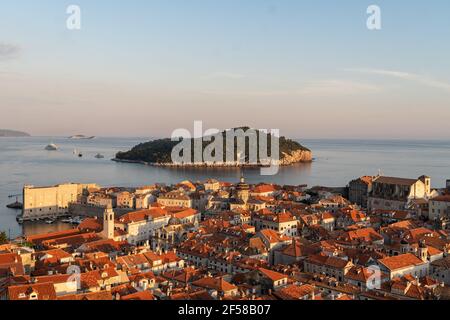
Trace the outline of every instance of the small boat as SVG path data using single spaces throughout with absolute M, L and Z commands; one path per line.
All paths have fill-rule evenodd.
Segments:
M 19 224 L 23 224 L 24 221 L 22 217 L 18 216 L 16 219 Z
M 16 202 L 9 204 L 6 206 L 7 208 L 12 209 L 18 210 L 23 209 L 23 204 L 17 201 Z
M 95 136 L 91 136 L 79 135 L 76 135 L 68 137 L 68 139 L 77 140 L 90 140 L 95 139 Z
M 56 220 L 54 219 L 46 219 L 45 222 L 47 224 L 51 224 L 55 223 Z
M 81 224 L 82 220 L 80 217 L 74 217 L 72 220 L 72 224 L 76 224 L 77 225 Z
M 72 224 L 73 222 L 72 218 L 68 218 L 66 219 L 62 219 L 61 222 L 64 223 Z
M 58 147 L 53 143 L 50 144 L 45 147 L 45 150 L 50 151 L 57 151 L 58 149 Z
M 95 157 L 95 158 L 100 159 L 106 158 L 101 154 L 99 152 Z

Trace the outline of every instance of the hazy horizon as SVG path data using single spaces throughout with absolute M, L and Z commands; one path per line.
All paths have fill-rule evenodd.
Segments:
M 256 128 L 280 129 L 282 135 L 295 139 L 376 139 L 443 140 L 450 136 L 450 59 L 450 18 L 450 3 L 439 1 L 373 1 L 349 0 L 334 6 L 332 11 L 328 1 L 267 0 L 227 1 L 136 0 L 124 3 L 101 0 L 93 1 L 81 0 L 74 2 L 81 7 L 81 30 L 67 30 L 66 25 L 68 2 L 51 0 L 36 1 L 23 0 L 0 3 L 0 128 L 24 131 L 36 136 L 61 137 L 79 134 L 109 137 L 169 137 L 174 129 L 183 128 L 193 131 L 194 120 L 203 120 L 205 130 L 211 128 L 224 129 L 246 125 Z M 382 30 L 372 32 L 366 28 L 367 8 L 372 3 L 381 7 Z

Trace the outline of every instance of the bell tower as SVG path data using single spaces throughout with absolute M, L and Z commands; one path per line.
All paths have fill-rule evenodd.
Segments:
M 103 216 L 103 229 L 102 234 L 104 238 L 109 239 L 114 239 L 114 212 L 111 206 L 107 206 L 105 209 Z
M 418 256 L 422 261 L 427 262 L 428 260 L 428 249 L 426 245 L 425 241 L 421 241 L 419 245 L 418 254 Z
M 236 198 L 240 199 L 246 203 L 248 202 L 249 198 L 249 194 L 250 190 L 249 186 L 245 181 L 245 180 L 244 176 L 242 176 L 239 184 L 237 185 L 236 190 Z

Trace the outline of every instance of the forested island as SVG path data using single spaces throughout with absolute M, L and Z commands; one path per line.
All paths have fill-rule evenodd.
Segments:
M 172 151 L 181 141 L 173 141 L 168 138 L 166 139 L 160 139 L 140 144 L 128 151 L 117 153 L 114 161 L 140 163 L 159 166 L 180 166 L 179 164 L 174 164 L 172 160 Z M 312 151 L 295 141 L 284 137 L 276 138 L 262 131 L 256 131 L 258 139 L 258 149 L 259 147 L 260 135 L 266 135 L 268 143 L 267 146 L 268 151 L 267 155 L 271 156 L 271 139 L 279 139 L 279 152 L 281 165 L 288 165 L 301 162 L 312 162 Z M 220 166 L 232 166 L 237 164 L 225 160 L 226 148 L 226 130 L 218 134 L 218 136 L 222 135 L 224 143 L 223 148 L 224 160 L 213 163 L 183 163 L 181 166 L 197 166 L 201 165 L 222 167 Z M 241 159 L 245 158 L 240 165 L 244 166 L 248 164 L 250 157 L 248 145 L 249 141 L 247 138 L 245 151 L 245 155 L 241 155 Z M 206 147 L 210 146 L 214 139 L 203 139 L 202 143 L 204 152 Z M 194 159 L 194 139 L 189 139 L 192 147 L 192 159 Z M 237 130 L 241 129 L 245 132 L 250 129 L 247 127 L 232 129 Z M 237 140 L 235 137 L 234 150 L 236 151 L 237 147 Z M 235 153 L 235 160 L 237 160 L 237 151 Z M 259 153 L 258 154 L 258 163 L 260 162 Z

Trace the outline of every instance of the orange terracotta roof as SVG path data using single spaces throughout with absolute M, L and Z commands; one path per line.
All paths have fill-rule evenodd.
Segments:
M 291 238 L 280 234 L 273 230 L 269 229 L 264 229 L 259 231 L 270 243 L 276 243 L 280 242 L 289 241 Z
M 56 300 L 56 294 L 54 286 L 52 283 L 37 283 L 35 284 L 29 284 L 16 286 L 12 286 L 8 287 L 8 294 L 9 300 L 30 300 L 30 294 L 35 293 L 37 294 L 37 300 Z
M 122 223 L 128 223 L 144 221 L 150 218 L 155 219 L 163 217 L 168 215 L 167 211 L 161 208 L 157 207 L 152 207 L 154 208 L 127 213 L 118 220 Z
M 352 264 L 350 261 L 339 258 L 333 256 L 329 256 L 324 254 L 318 254 L 307 257 L 307 261 L 310 263 L 318 265 L 324 265 L 328 267 L 340 269 L 345 268 Z
M 287 279 L 288 277 L 287 275 L 280 273 L 268 269 L 262 268 L 257 269 L 265 276 L 271 280 L 274 281 L 278 281 L 283 279 Z
M 392 271 L 409 267 L 414 266 L 416 266 L 424 264 L 424 262 L 414 255 L 410 253 L 406 253 L 408 254 L 404 254 L 396 256 L 389 257 L 378 260 L 378 262 L 382 264 L 387 268 Z
M 309 296 L 313 294 L 315 290 L 313 286 L 311 285 L 306 284 L 304 285 L 291 285 L 285 288 L 280 289 L 275 292 L 274 295 L 280 299 L 285 300 L 298 300 Z
M 191 217 L 198 214 L 198 211 L 194 209 L 184 209 L 183 211 L 175 213 L 173 216 L 174 217 L 179 219 L 183 219 L 186 218 Z
M 206 277 L 192 282 L 192 286 L 200 287 L 208 289 L 214 289 L 220 292 L 226 292 L 231 291 L 237 289 L 237 287 L 230 283 L 224 280 L 223 277 L 218 278 Z
M 124 296 L 121 297 L 121 300 L 156 300 L 154 296 L 150 291 L 147 290 L 145 291 L 138 292 Z
M 113 297 L 110 291 L 101 291 L 99 292 L 93 292 L 81 294 L 66 295 L 64 296 L 58 297 L 58 300 L 62 300 L 77 301 L 81 300 L 94 301 L 108 301 L 113 300 Z
M 78 227 L 79 230 L 86 230 L 99 232 L 103 230 L 103 222 L 98 219 L 92 218 L 86 218 L 88 219 L 84 219 Z
M 43 241 L 55 239 L 80 234 L 80 230 L 76 229 L 71 229 L 69 230 L 53 232 L 45 234 L 40 234 L 36 235 L 28 236 L 24 239 L 28 242 L 34 243 L 35 244 L 39 244 L 43 242 Z
M 262 185 L 256 186 L 252 192 L 253 193 L 268 193 L 276 191 L 276 189 L 273 185 L 266 184 Z

